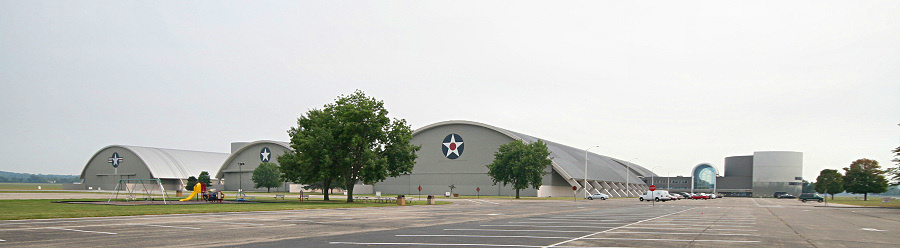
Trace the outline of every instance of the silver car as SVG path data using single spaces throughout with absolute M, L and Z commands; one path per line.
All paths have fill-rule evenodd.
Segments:
M 596 198 L 597 199 L 605 200 L 609 198 L 609 196 L 603 193 L 597 193 L 588 196 L 587 199 L 592 200 Z

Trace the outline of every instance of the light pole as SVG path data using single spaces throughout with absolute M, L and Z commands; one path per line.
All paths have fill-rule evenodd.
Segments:
M 238 191 L 239 193 L 242 192 L 242 166 L 246 163 L 242 162 L 240 162 L 238 163 L 239 167 L 239 189 Z
M 654 166 L 653 168 L 652 166 L 651 173 L 651 178 L 650 185 L 654 185 L 654 179 L 655 173 L 653 173 L 653 169 L 660 167 L 661 166 Z
M 625 195 L 627 198 L 630 194 L 629 187 L 630 170 L 630 166 L 627 164 L 631 163 L 632 160 L 636 160 L 639 158 L 634 158 L 630 160 L 627 160 L 625 164 L 626 170 L 626 188 Z
M 587 153 L 590 148 L 600 147 L 596 145 L 585 149 L 585 157 L 584 180 L 584 185 L 583 189 L 585 192 L 584 196 L 585 196 L 586 199 L 588 195 L 587 192 L 587 170 L 588 160 Z

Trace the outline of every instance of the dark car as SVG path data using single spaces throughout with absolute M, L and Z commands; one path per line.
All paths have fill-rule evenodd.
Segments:
M 778 196 L 778 199 L 796 199 L 797 197 L 793 195 L 789 194 L 782 194 Z
M 799 196 L 799 200 L 803 202 L 807 202 L 809 200 L 814 200 L 818 202 L 823 202 L 824 200 L 824 198 L 814 193 L 803 193 Z

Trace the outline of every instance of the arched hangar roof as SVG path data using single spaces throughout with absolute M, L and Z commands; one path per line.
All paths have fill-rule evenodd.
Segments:
M 243 144 L 243 146 L 232 153 L 221 163 L 219 168 L 216 174 L 216 178 L 220 178 L 220 179 L 224 177 L 224 169 L 235 159 L 237 155 L 254 145 L 261 144 L 274 144 L 282 147 L 288 150 L 294 150 L 290 146 L 290 142 L 286 142 L 267 140 L 258 140 L 260 141 L 255 141 Z
M 422 127 L 414 131 L 413 135 L 432 128 L 448 125 L 473 125 L 489 129 L 497 132 L 516 140 L 521 140 L 527 143 L 535 142 L 541 140 L 546 144 L 551 153 L 553 170 L 554 169 L 564 177 L 580 180 L 585 179 L 585 153 L 584 149 L 580 149 L 524 134 L 511 131 L 501 128 L 477 122 L 461 120 L 452 120 L 432 124 Z M 643 183 L 638 176 L 657 176 L 653 172 L 639 165 L 629 162 L 594 153 L 589 151 L 587 155 L 588 159 L 588 171 L 586 176 L 588 180 L 619 182 L 626 182 L 626 174 L 629 176 L 628 183 Z M 626 168 L 630 168 L 632 172 L 626 173 Z
M 212 173 L 228 157 L 229 153 L 222 153 L 184 150 L 148 147 L 121 145 L 111 145 L 101 149 L 91 157 L 90 161 L 101 154 L 105 150 L 116 147 L 128 150 L 137 155 L 138 159 L 146 165 L 154 178 L 177 179 L 186 179 L 191 176 L 198 176 L 203 170 Z M 90 162 L 87 163 L 81 174 L 81 178 L 84 178 L 87 167 Z

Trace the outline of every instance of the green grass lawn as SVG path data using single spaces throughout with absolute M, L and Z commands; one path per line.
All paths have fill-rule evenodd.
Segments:
M 173 205 L 150 205 L 128 206 L 82 204 L 53 203 L 61 200 L 0 200 L 0 220 L 33 219 L 89 217 L 122 216 L 143 215 L 177 214 L 196 213 L 233 212 L 287 210 L 337 208 L 378 207 L 396 206 L 396 203 L 364 203 L 360 202 L 348 203 L 343 200 L 324 201 L 315 199 L 301 203 L 297 199 L 280 201 L 260 199 L 268 203 L 226 204 Z M 417 201 L 408 205 L 424 205 L 426 201 Z M 97 199 L 86 199 L 84 200 L 63 200 L 66 201 L 97 201 Z M 439 201 L 435 204 L 450 204 Z
M 41 190 L 62 190 L 62 184 L 38 183 L 0 183 L 0 190 L 38 190 L 38 186 L 41 186 Z
M 882 203 L 882 197 L 875 197 L 869 196 L 867 201 L 863 201 L 861 196 L 859 200 L 853 197 L 835 197 L 833 201 L 830 196 L 829 197 L 825 197 L 829 203 L 834 203 L 851 205 L 862 206 L 892 207 L 900 207 L 900 200 L 894 200 L 888 203 Z

